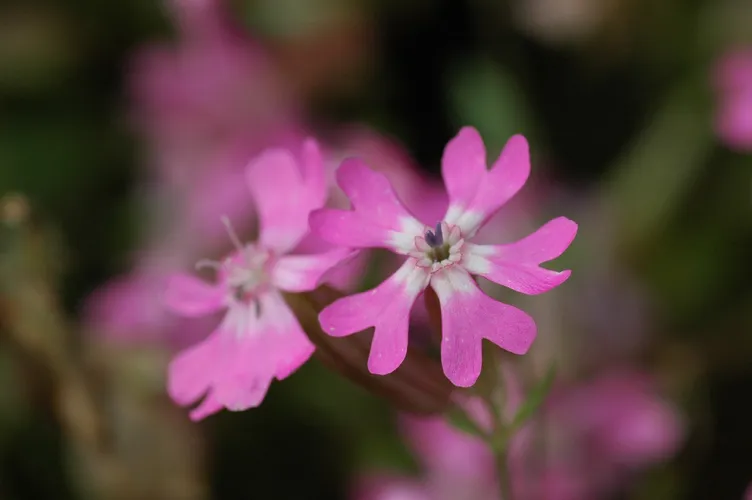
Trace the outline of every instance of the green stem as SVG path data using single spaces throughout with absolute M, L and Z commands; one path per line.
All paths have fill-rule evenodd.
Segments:
M 507 446 L 504 446 L 500 449 L 495 449 L 494 452 L 495 462 L 499 488 L 500 498 L 502 500 L 513 500 L 511 477 L 508 464 L 508 453 Z

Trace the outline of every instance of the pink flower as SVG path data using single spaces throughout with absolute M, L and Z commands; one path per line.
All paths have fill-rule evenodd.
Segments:
M 675 409 L 657 395 L 649 379 L 642 374 L 626 371 L 609 373 L 594 380 L 576 386 L 556 388 L 549 398 L 539 418 L 517 434 L 520 456 L 525 456 L 517 477 L 522 497 L 556 499 L 600 498 L 617 489 L 633 473 L 669 459 L 679 449 L 683 436 L 683 425 Z
M 151 44 L 138 50 L 130 63 L 127 84 L 131 102 L 133 123 L 146 139 L 149 160 L 161 180 L 179 191 L 179 195 L 189 199 L 195 199 L 194 190 L 202 189 L 206 181 L 220 169 L 227 170 L 228 175 L 241 176 L 248 158 L 257 155 L 267 147 L 287 147 L 298 144 L 306 134 L 299 134 L 299 105 L 276 66 L 263 47 L 238 28 L 225 10 L 225 2 L 218 0 L 165 0 L 177 33 L 176 42 Z M 293 143 L 289 142 L 290 135 L 295 136 Z
M 425 470 L 428 480 L 443 489 L 454 489 L 458 494 L 472 490 L 490 492 L 491 499 L 497 491 L 496 478 L 493 455 L 487 444 L 475 437 L 454 428 L 442 417 L 425 417 L 403 416 L 401 429 Z
M 137 51 L 130 66 L 129 90 L 136 106 L 136 117 L 139 124 L 147 129 L 149 135 L 165 142 L 179 142 L 189 148 L 196 148 L 244 131 L 253 131 L 247 135 L 265 135 L 276 130 L 276 126 L 293 124 L 297 116 L 297 107 L 282 78 L 261 46 L 236 27 L 229 16 L 224 12 L 221 3 L 214 0 L 175 0 L 169 2 L 178 31 L 178 39 L 176 44 L 154 44 Z
M 408 322 L 411 309 L 418 296 L 430 285 L 437 294 L 441 307 L 442 332 L 441 357 L 445 374 L 456 386 L 472 386 L 481 372 L 481 340 L 486 339 L 513 353 L 525 354 L 536 336 L 536 327 L 532 318 L 519 309 L 493 300 L 480 291 L 471 275 L 478 275 L 526 294 L 542 293 L 564 282 L 570 271 L 556 272 L 541 268 L 539 264 L 559 256 L 573 240 L 578 225 L 563 217 L 552 220 L 533 234 L 515 243 L 503 245 L 478 245 L 470 242 L 480 227 L 525 184 L 530 170 L 528 144 L 522 136 L 512 136 L 491 170 L 487 170 L 485 147 L 476 129 L 466 127 L 446 146 L 441 168 L 451 203 L 442 221 L 431 227 L 417 220 L 401 203 L 384 175 L 373 171 L 357 158 L 345 161 L 336 174 L 338 183 L 354 205 L 351 211 L 324 209 L 310 214 L 311 228 L 331 243 L 352 248 L 385 247 L 408 258 L 396 272 L 374 290 L 340 299 L 323 310 L 319 318 L 324 330 L 332 336 L 346 336 L 373 326 L 375 330 L 368 363 L 369 370 L 375 374 L 386 374 L 395 370 L 405 358 L 408 342 Z
M 478 500 L 496 500 L 498 496 L 498 488 L 495 473 L 493 456 L 487 445 L 480 440 L 453 428 L 440 417 L 423 418 L 413 417 L 403 417 L 402 428 L 408 443 L 415 453 L 422 470 L 421 477 L 412 478 L 389 474 L 376 475 L 360 480 L 354 496 L 359 500 L 451 500 L 464 498 Z
M 550 411 L 557 426 L 567 425 L 572 433 L 582 436 L 589 444 L 592 451 L 602 460 L 625 467 L 637 467 L 657 463 L 667 459 L 676 452 L 683 434 L 681 422 L 674 409 L 655 395 L 650 379 L 639 374 L 627 372 L 615 372 L 589 383 L 552 397 L 550 403 Z
M 120 343 L 136 343 L 157 344 L 171 348 L 180 348 L 195 342 L 205 337 L 206 328 L 211 328 L 212 317 L 207 317 L 200 320 L 178 317 L 169 313 L 164 306 L 163 300 L 164 290 L 169 278 L 164 269 L 157 269 L 149 265 L 142 265 L 128 274 L 114 278 L 99 288 L 87 299 L 84 310 L 84 316 L 87 327 L 108 340 Z
M 300 162 L 286 150 L 270 149 L 252 161 L 247 170 L 247 179 L 260 219 L 260 235 L 256 243 L 242 244 L 225 218 L 229 234 L 237 250 L 221 262 L 201 261 L 198 266 L 217 269 L 217 283 L 209 284 L 192 276 L 180 274 L 172 277 L 165 298 L 168 308 L 183 316 L 198 317 L 223 309 L 227 311 L 219 326 L 206 340 L 180 354 L 171 362 L 168 373 L 168 391 L 177 404 L 190 405 L 205 395 L 202 403 L 191 412 L 191 419 L 198 420 L 221 409 L 242 410 L 258 406 L 262 401 L 273 378 L 283 380 L 308 360 L 314 349 L 292 312 L 284 302 L 281 291 L 300 292 L 314 289 L 325 272 L 348 255 L 349 250 L 339 249 L 312 255 L 287 255 L 306 236 L 308 212 L 323 205 L 326 193 L 322 160 L 316 143 L 310 140 L 305 143 Z
M 575 386 L 558 388 L 537 417 L 514 436 L 511 443 L 509 462 L 514 498 L 525 500 L 578 500 L 610 497 L 634 472 L 669 458 L 677 449 L 682 437 L 682 426 L 676 411 L 658 396 L 646 377 L 630 372 L 614 372 Z M 467 498 L 482 500 L 499 498 L 492 451 L 481 441 L 452 427 L 440 418 L 424 418 L 406 417 L 401 428 L 422 469 L 419 477 L 411 478 L 389 475 L 375 475 L 359 483 L 358 500 L 426 499 L 437 500 Z M 509 398 L 508 414 L 513 414 L 522 401 L 519 384 L 510 370 L 506 369 L 504 389 Z M 478 424 L 485 428 L 484 415 L 486 408 L 471 406 L 478 400 L 470 400 L 463 403 Z
M 752 152 L 752 48 L 745 48 L 736 50 L 724 56 L 715 68 L 714 81 L 715 87 L 718 94 L 718 107 L 715 120 L 715 129 L 719 137 L 732 148 L 742 151 Z

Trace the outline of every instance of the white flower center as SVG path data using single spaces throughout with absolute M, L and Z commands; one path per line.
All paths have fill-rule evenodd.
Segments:
M 264 287 L 268 284 L 268 264 L 272 257 L 270 252 L 257 246 L 249 244 L 242 249 L 239 254 L 228 258 L 223 262 L 223 267 L 227 275 L 228 286 L 233 299 L 237 301 L 248 302 Z
M 423 236 L 416 237 L 414 243 L 414 248 L 408 255 L 417 259 L 417 266 L 430 269 L 432 273 L 458 262 L 462 259 L 462 248 L 464 243 L 459 226 L 450 225 L 445 222 L 440 222 L 435 228 L 427 229 Z
M 223 216 L 222 221 L 225 225 L 231 240 L 237 251 L 221 261 L 201 260 L 196 265 L 197 269 L 207 267 L 224 274 L 228 291 L 228 301 L 250 305 L 255 301 L 258 308 L 257 296 L 269 283 L 269 270 L 273 256 L 270 251 L 258 245 L 252 244 L 242 244 L 227 218 Z

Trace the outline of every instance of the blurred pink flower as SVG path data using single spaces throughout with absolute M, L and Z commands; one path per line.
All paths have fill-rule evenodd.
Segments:
M 617 488 L 631 473 L 667 460 L 678 450 L 683 438 L 683 424 L 676 410 L 657 395 L 650 380 L 642 374 L 626 371 L 610 373 L 580 385 L 556 388 L 549 398 L 539 418 L 522 431 L 524 463 L 520 470 L 524 472 L 519 479 L 522 498 L 565 499 L 583 499 L 599 498 Z
M 551 403 L 562 416 L 558 421 L 563 421 L 567 414 L 572 420 L 573 428 L 589 437 L 599 456 L 606 457 L 615 464 L 633 467 L 664 461 L 676 452 L 682 437 L 682 426 L 676 412 L 668 405 L 653 394 L 650 381 L 646 377 L 632 373 L 615 373 L 572 391 L 563 402 L 553 399 Z
M 291 132 L 267 143 L 231 145 L 217 151 L 200 170 L 192 172 L 182 171 L 188 178 L 181 186 L 175 187 L 168 184 L 161 187 L 164 193 L 173 193 L 173 201 L 170 213 L 170 230 L 176 233 L 181 245 L 193 250 L 190 254 L 193 258 L 199 253 L 214 250 L 218 241 L 226 242 L 224 229 L 217 224 L 217 220 L 224 215 L 229 217 L 238 228 L 251 229 L 256 218 L 254 205 L 249 201 L 245 170 L 249 160 L 265 149 L 275 147 L 292 150 L 297 150 L 304 137 L 300 134 Z
M 486 444 L 474 437 L 453 428 L 440 417 L 423 418 L 408 416 L 403 416 L 401 428 L 409 445 L 415 453 L 422 471 L 420 477 L 410 478 L 393 475 L 381 475 L 365 478 L 358 484 L 354 497 L 358 500 L 453 500 L 463 498 L 478 500 L 497 500 L 498 496 L 493 457 Z
M 557 388 L 536 418 L 513 438 L 509 457 L 515 498 L 519 500 L 591 500 L 608 497 L 635 472 L 670 458 L 677 450 L 683 435 L 681 421 L 675 410 L 658 396 L 647 378 L 633 372 L 616 372 L 576 386 Z M 482 500 L 498 498 L 493 457 L 488 447 L 478 439 L 453 428 L 440 418 L 405 417 L 401 428 L 421 466 L 421 474 L 414 478 L 378 474 L 360 482 L 357 500 L 425 499 L 436 500 L 467 498 Z M 505 369 L 506 390 L 511 391 L 508 418 L 520 403 L 515 382 L 511 384 Z
M 204 175 L 203 190 L 191 188 L 192 199 L 185 199 L 186 193 L 179 193 L 166 184 L 159 184 L 151 188 L 146 198 L 141 200 L 151 218 L 146 221 L 146 241 L 138 253 L 132 270 L 107 282 L 87 297 L 83 312 L 84 322 L 91 331 L 100 336 L 119 342 L 150 342 L 173 348 L 181 347 L 199 340 L 210 325 L 210 321 L 188 321 L 170 314 L 164 307 L 163 295 L 170 274 L 192 263 L 201 255 L 212 254 L 224 249 L 225 243 L 221 236 L 226 235 L 226 231 L 217 228 L 220 217 L 228 216 L 241 228 L 251 227 L 254 215 L 244 176 L 238 171 L 218 171 L 214 176 Z
M 269 135 L 297 121 L 296 108 L 282 78 L 276 72 L 261 46 L 233 27 L 216 2 L 197 2 L 174 0 L 171 4 L 183 7 L 193 5 L 191 9 L 174 9 L 179 28 L 177 43 L 152 45 L 137 53 L 131 65 L 130 92 L 136 107 L 136 118 L 139 125 L 147 130 L 148 135 L 165 142 L 178 142 L 194 148 L 241 133 L 256 137 Z
M 485 338 L 511 352 L 524 355 L 535 337 L 536 329 L 532 318 L 519 309 L 493 300 L 480 291 L 471 274 L 479 275 L 523 293 L 538 294 L 557 286 L 568 278 L 570 271 L 556 272 L 541 268 L 539 264 L 557 257 L 568 247 L 576 232 L 577 224 L 563 217 L 552 220 L 530 236 L 512 244 L 494 246 L 473 244 L 468 241 L 487 220 L 525 184 L 530 170 L 528 144 L 522 136 L 515 136 L 509 141 L 491 170 L 487 170 L 485 148 L 477 131 L 467 126 L 447 145 L 442 162 L 443 174 L 451 202 L 443 221 L 432 227 L 420 222 L 402 205 L 385 176 L 370 169 L 358 159 L 345 161 L 336 174 L 338 182 L 355 207 L 350 211 L 323 209 L 310 214 L 311 229 L 335 245 L 358 248 L 383 247 L 408 257 L 400 269 L 374 290 L 340 299 L 323 310 L 319 317 L 324 330 L 332 336 L 343 336 L 376 326 L 367 367 L 374 374 L 389 374 L 402 363 L 407 352 L 409 315 L 415 300 L 430 284 L 440 300 L 443 331 L 441 355 L 445 375 L 456 385 L 466 387 L 474 384 L 481 371 L 481 341 Z
M 715 119 L 715 130 L 718 135 L 729 147 L 746 152 L 752 152 L 752 46 L 734 50 L 723 56 L 717 64 L 714 71 L 714 83 L 717 94 L 717 107 Z
M 146 141 L 148 162 L 155 172 L 158 182 L 165 184 L 190 211 L 184 219 L 190 222 L 193 215 L 197 221 L 206 213 L 210 221 L 217 221 L 209 206 L 189 203 L 223 174 L 228 194 L 239 193 L 238 186 L 248 159 L 269 147 L 294 148 L 307 135 L 300 124 L 298 106 L 266 51 L 230 22 L 219 0 L 167 0 L 167 4 L 177 27 L 177 39 L 172 43 L 163 43 L 146 46 L 134 55 L 129 67 L 128 86 L 132 107 L 133 123 Z M 215 196 L 212 201 L 223 203 L 227 197 Z
M 211 328 L 214 318 L 208 317 L 197 320 L 177 317 L 169 313 L 164 306 L 164 293 L 169 277 L 169 268 L 156 266 L 149 262 L 145 262 L 128 274 L 114 278 L 94 292 L 87 300 L 83 311 L 84 321 L 89 329 L 93 330 L 99 336 L 115 342 L 161 344 L 165 346 L 179 348 L 196 342 L 205 337 L 207 329 Z
M 424 469 L 436 485 L 453 489 L 459 493 L 468 490 L 469 485 L 476 485 L 480 491 L 492 493 L 497 492 L 493 457 L 487 445 L 479 439 L 452 427 L 441 417 L 432 417 L 428 418 L 408 416 L 402 418 L 402 430 Z M 457 483 L 465 484 L 464 488 Z
M 244 170 L 249 159 L 268 147 L 298 147 L 304 136 L 297 122 L 296 107 L 262 49 L 229 22 L 220 0 L 166 0 L 166 4 L 177 28 L 177 41 L 145 47 L 133 57 L 128 80 L 134 122 L 146 143 L 147 163 L 154 168 L 146 182 L 148 213 L 146 224 L 146 241 L 133 271 L 105 285 L 87 300 L 84 313 L 89 327 L 98 333 L 120 341 L 148 340 L 180 345 L 197 340 L 196 336 L 179 333 L 197 330 L 201 322 L 193 321 L 189 328 L 184 320 L 166 312 L 161 300 L 168 275 L 200 256 L 226 250 L 225 232 L 217 222 L 221 216 L 227 216 L 243 231 L 251 229 L 255 218 L 253 204 L 249 202 Z
M 226 309 L 226 315 L 214 332 L 203 342 L 177 355 L 168 369 L 168 392 L 177 403 L 188 406 L 203 397 L 202 403 L 191 412 L 191 419 L 198 420 L 221 409 L 242 410 L 258 406 L 263 399 L 273 378 L 283 380 L 308 360 L 314 349 L 280 292 L 300 292 L 314 289 L 327 271 L 352 252 L 344 248 L 311 255 L 288 255 L 308 232 L 308 213 L 324 204 L 327 194 L 323 163 L 316 143 L 310 140 L 305 143 L 299 162 L 288 150 L 270 149 L 251 162 L 247 170 L 248 182 L 260 219 L 260 235 L 256 243 L 242 244 L 225 218 L 228 231 L 237 250 L 220 262 L 204 261 L 198 264 L 217 270 L 217 283 L 212 285 L 187 274 L 172 275 L 164 300 L 171 310 L 185 317 L 199 317 Z

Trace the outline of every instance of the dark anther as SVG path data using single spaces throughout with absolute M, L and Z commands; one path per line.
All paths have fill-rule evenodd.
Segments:
M 435 232 L 427 231 L 425 235 L 425 240 L 428 245 L 434 248 L 441 247 L 444 243 L 443 236 L 441 228 L 441 223 L 438 221 L 435 227 Z

